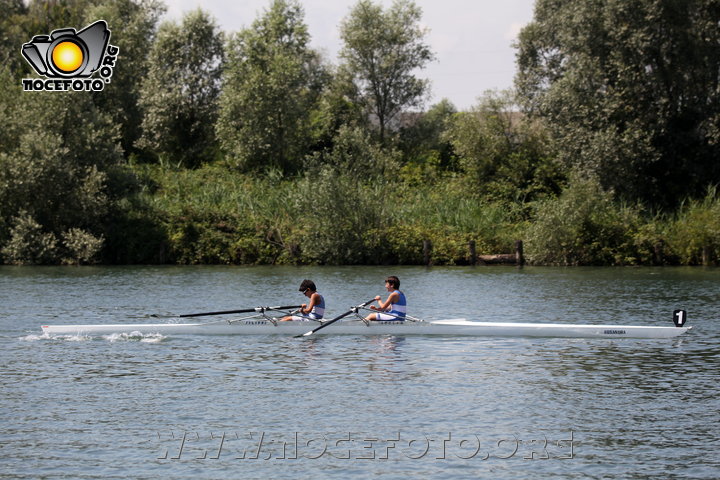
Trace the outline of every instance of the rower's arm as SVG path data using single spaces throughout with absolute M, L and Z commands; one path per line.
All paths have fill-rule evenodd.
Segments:
M 307 306 L 303 309 L 301 309 L 301 312 L 306 314 L 311 312 L 314 306 L 315 306 L 320 303 L 319 302 L 319 297 L 321 296 L 317 293 L 313 293 L 310 298 L 310 300 Z
M 391 294 L 390 294 L 385 302 L 379 302 L 379 310 L 384 311 L 386 311 L 390 309 L 390 305 L 393 303 L 397 302 L 399 298 L 399 295 L 397 291 L 396 291 Z

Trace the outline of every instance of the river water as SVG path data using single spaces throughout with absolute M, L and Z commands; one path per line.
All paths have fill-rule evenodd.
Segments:
M 0 267 L 0 426 L 0 478 L 71 478 L 202 479 L 393 478 L 716 479 L 720 469 L 720 270 L 695 268 L 543 268 L 481 267 L 476 268 L 366 267 L 124 267 L 40 268 Z M 475 320 L 671 325 L 673 309 L 686 308 L 693 330 L 681 338 L 658 340 L 602 339 L 328 336 L 306 339 L 266 336 L 44 337 L 39 330 L 42 324 L 143 322 L 148 314 L 175 314 L 302 302 L 297 286 L 303 278 L 312 278 L 326 298 L 328 318 L 384 291 L 383 280 L 388 273 L 400 276 L 411 314 L 428 319 L 464 317 Z

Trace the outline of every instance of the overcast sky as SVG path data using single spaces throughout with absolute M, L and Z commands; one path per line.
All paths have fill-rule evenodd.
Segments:
M 477 98 L 490 89 L 511 88 L 515 71 L 515 50 L 512 46 L 520 29 L 532 19 L 534 0 L 414 0 L 423 12 L 423 24 L 430 29 L 427 39 L 437 57 L 419 76 L 432 80 L 431 105 L 447 97 L 458 109 L 465 110 L 477 103 Z M 233 32 L 249 26 L 269 6 L 270 0 L 163 0 L 169 9 L 165 19 L 181 19 L 183 13 L 199 7 L 212 14 L 223 31 Z M 346 17 L 356 0 L 300 0 L 305 10 L 305 21 L 312 39 L 311 46 L 322 51 L 334 64 L 338 63 L 337 54 L 341 46 L 338 27 L 342 19 Z M 393 0 L 373 0 L 387 8 Z

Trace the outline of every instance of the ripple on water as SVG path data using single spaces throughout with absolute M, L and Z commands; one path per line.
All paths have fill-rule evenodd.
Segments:
M 4 475 L 11 477 L 122 478 L 294 478 L 298 476 L 364 478 L 412 475 L 421 478 L 671 478 L 708 479 L 717 477 L 717 412 L 720 327 L 716 319 L 718 271 L 679 269 L 452 269 L 396 268 L 413 308 L 435 318 L 477 313 L 477 319 L 603 322 L 619 318 L 644 325 L 668 321 L 674 307 L 689 305 L 692 334 L 671 340 L 511 339 L 493 338 L 332 336 L 307 339 L 280 337 L 193 337 L 131 334 L 94 337 L 41 335 L 39 325 L 45 323 L 122 323 L 152 313 L 233 309 L 257 299 L 292 291 L 299 278 L 311 278 L 325 289 L 331 315 L 380 287 L 388 268 L 128 268 L 4 270 L 0 267 L 0 299 L 7 312 L 0 320 L 0 341 Z M 311 443 L 301 446 L 299 458 L 289 459 L 295 436 Z M 326 441 L 329 454 L 314 458 L 322 441 Z M 573 441 L 574 459 L 559 458 L 568 453 L 567 438 Z M 266 441 L 256 459 L 252 458 L 262 434 Z M 475 440 L 481 442 L 477 455 L 470 456 Z M 375 459 L 353 458 L 374 453 Z M 288 455 L 279 459 L 284 444 Z M 427 440 L 428 452 L 420 456 Z

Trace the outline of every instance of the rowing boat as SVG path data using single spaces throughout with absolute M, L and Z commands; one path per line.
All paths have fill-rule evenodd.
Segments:
M 563 337 L 604 338 L 668 338 L 678 336 L 688 331 L 693 327 L 677 326 L 600 325 L 545 323 L 479 322 L 462 319 L 451 319 L 431 321 L 408 321 L 368 322 L 353 319 L 336 322 L 316 334 L 375 335 L 436 335 L 502 337 Z M 302 321 L 279 322 L 268 319 L 251 320 L 241 321 L 223 321 L 200 323 L 109 324 L 105 325 L 42 325 L 43 332 L 50 335 L 105 335 L 117 333 L 128 333 L 175 335 L 300 335 L 321 323 Z
M 296 321 L 277 321 L 289 313 L 296 313 L 298 306 L 258 307 L 243 309 L 177 315 L 178 318 L 247 313 L 254 315 L 234 319 L 199 323 L 110 324 L 106 325 L 42 325 L 44 334 L 76 335 L 145 334 L 180 335 L 290 335 L 298 337 L 316 334 L 375 335 L 437 335 L 503 337 L 650 338 L 667 338 L 679 336 L 692 328 L 685 326 L 688 313 L 684 310 L 674 310 L 673 315 L 674 327 L 656 326 L 535 323 L 481 322 L 469 321 L 463 318 L 427 321 L 407 315 L 407 320 L 387 321 L 365 321 L 359 310 L 371 310 L 366 306 L 374 300 L 371 299 L 330 320 Z M 356 314 L 354 319 L 345 318 L 351 314 Z

